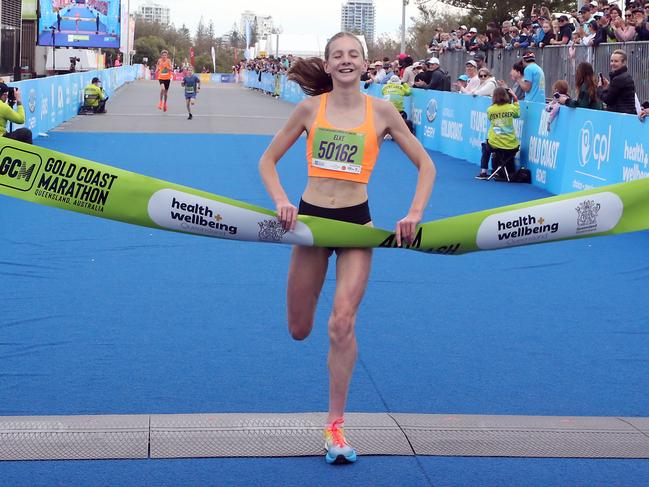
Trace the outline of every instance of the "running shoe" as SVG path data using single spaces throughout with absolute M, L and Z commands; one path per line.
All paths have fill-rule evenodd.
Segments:
M 161 102 L 159 103 L 157 108 L 160 110 L 164 109 L 163 108 L 163 103 Z
M 477 175 L 476 174 L 475 179 L 483 180 L 487 180 L 489 177 L 489 176 L 487 172 L 482 172 L 482 171 Z
M 338 418 L 325 428 L 324 434 L 326 454 L 325 459 L 327 463 L 332 464 L 348 463 L 355 462 L 357 457 L 356 452 L 346 441 L 342 425 L 344 422 L 343 418 Z
M 193 117 L 194 116 L 190 113 L 188 117 L 188 120 L 191 120 Z
M 163 105 L 163 111 L 166 112 L 167 110 L 167 105 L 166 101 Z

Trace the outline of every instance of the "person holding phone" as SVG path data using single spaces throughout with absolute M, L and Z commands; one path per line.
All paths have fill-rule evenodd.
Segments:
M 568 95 L 559 96 L 559 103 L 572 108 L 584 108 L 600 110 L 603 109 L 603 105 L 597 94 L 597 87 L 603 78 L 600 72 L 596 78 L 592 64 L 586 62 L 582 62 L 576 67 L 575 84 L 576 92 L 578 93 L 577 100 L 573 99 Z
M 627 61 L 627 55 L 624 50 L 618 49 L 613 52 L 610 57 L 610 63 L 611 71 L 609 75 L 610 81 L 600 74 L 598 82 L 597 95 L 606 105 L 607 111 L 631 114 L 636 115 L 635 98 L 635 85 L 632 75 L 628 72 Z

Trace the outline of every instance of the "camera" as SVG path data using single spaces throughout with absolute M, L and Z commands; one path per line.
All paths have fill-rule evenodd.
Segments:
M 71 57 L 69 57 L 70 63 L 70 71 L 73 72 L 76 70 L 76 63 L 81 61 L 79 57 L 73 56 Z
M 555 92 L 553 95 L 554 98 L 556 99 L 560 98 L 561 94 L 559 92 Z
M 4 95 L 4 93 L 7 93 L 7 105 L 13 107 L 16 101 L 15 92 L 16 92 L 16 88 L 14 87 L 10 87 L 3 83 L 0 83 L 0 94 Z

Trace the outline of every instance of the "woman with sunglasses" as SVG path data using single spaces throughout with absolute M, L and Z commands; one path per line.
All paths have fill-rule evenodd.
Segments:
M 488 68 L 481 68 L 478 73 L 480 84 L 477 89 L 473 92 L 473 96 L 492 96 L 493 92 L 497 86 L 497 81 L 491 73 Z

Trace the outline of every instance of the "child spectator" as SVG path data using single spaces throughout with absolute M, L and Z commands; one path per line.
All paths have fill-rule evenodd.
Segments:
M 545 107 L 545 111 L 550 113 L 547 120 L 547 131 L 549 132 L 552 123 L 558 114 L 561 106 L 560 99 L 563 97 L 567 97 L 569 88 L 567 81 L 563 80 L 558 80 L 552 85 L 553 96 Z

